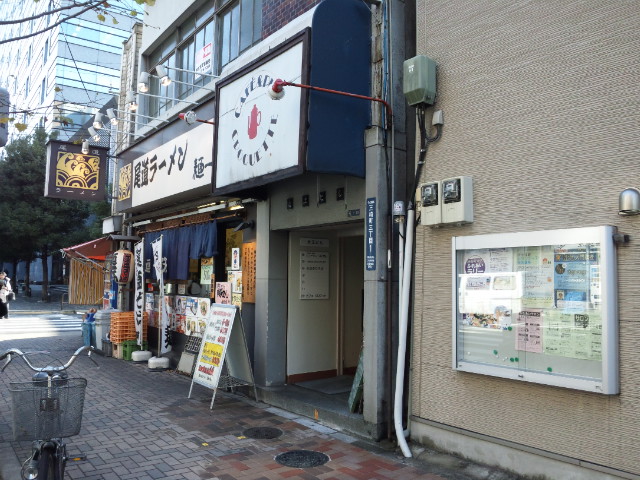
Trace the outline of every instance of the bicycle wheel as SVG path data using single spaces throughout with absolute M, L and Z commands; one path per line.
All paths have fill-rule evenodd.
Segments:
M 55 448 L 50 447 L 41 449 L 38 465 L 38 480 L 63 480 L 64 472 L 64 455 L 58 455 Z M 60 452 L 59 453 L 64 454 L 64 452 Z

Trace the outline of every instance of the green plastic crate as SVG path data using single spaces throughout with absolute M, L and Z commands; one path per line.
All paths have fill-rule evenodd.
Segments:
M 122 343 L 123 353 L 123 359 L 128 361 L 132 361 L 132 352 L 141 350 L 141 347 L 138 345 L 136 340 L 127 340 Z M 143 343 L 142 349 L 147 350 L 147 343 L 145 340 Z

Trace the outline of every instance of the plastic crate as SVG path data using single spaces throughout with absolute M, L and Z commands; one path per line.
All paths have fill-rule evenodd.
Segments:
M 110 340 L 114 343 L 122 343 L 128 340 L 135 340 L 137 337 L 135 326 L 135 321 L 134 312 L 116 312 L 111 313 L 110 336 Z M 143 318 L 142 331 L 143 339 L 147 339 L 148 314 L 144 311 Z
M 127 361 L 132 361 L 132 354 L 134 351 L 147 350 L 147 342 L 144 340 L 142 348 L 138 345 L 136 340 L 128 340 L 122 343 L 123 355 L 123 359 Z

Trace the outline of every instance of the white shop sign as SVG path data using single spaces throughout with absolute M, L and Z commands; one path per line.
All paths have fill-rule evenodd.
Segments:
M 213 127 L 208 124 L 199 124 L 183 134 L 140 157 L 133 161 L 132 184 L 132 206 L 136 207 L 160 199 L 210 184 L 212 169 Z
M 279 100 L 272 100 L 268 94 L 268 88 L 278 78 L 294 82 L 300 82 L 302 77 L 303 43 L 298 42 L 281 54 L 263 63 L 255 69 L 220 87 L 218 99 L 218 110 L 216 154 L 216 170 L 215 185 L 216 189 L 252 180 L 299 165 L 299 147 L 301 89 L 293 87 L 287 88 L 285 96 Z

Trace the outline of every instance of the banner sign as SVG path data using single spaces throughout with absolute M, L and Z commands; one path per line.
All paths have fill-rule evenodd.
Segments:
M 159 297 L 159 317 L 158 321 L 159 335 L 159 339 L 160 343 L 159 348 L 159 354 L 165 353 L 171 350 L 168 340 L 169 321 L 164 292 L 164 281 L 163 276 L 164 270 L 163 265 L 162 250 L 163 236 L 161 235 L 151 243 L 153 254 L 153 263 L 158 281 Z
M 87 154 L 82 154 L 82 145 L 52 140 L 47 143 L 47 158 L 46 175 L 44 197 L 80 200 L 96 202 L 105 200 L 106 194 L 105 190 L 108 172 L 107 157 L 108 148 L 91 146 Z
M 144 241 L 140 241 L 134 245 L 135 278 L 134 299 L 134 314 L 136 334 L 137 344 L 142 347 L 143 337 L 144 283 Z

